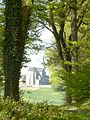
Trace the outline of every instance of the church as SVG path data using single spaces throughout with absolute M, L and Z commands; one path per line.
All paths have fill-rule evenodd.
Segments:
M 45 74 L 47 73 L 45 71 L 43 67 L 43 69 L 41 68 L 29 67 L 27 76 L 26 77 L 26 86 L 30 86 L 37 85 L 35 86 L 42 85 L 48 85 L 48 80 L 49 76 Z
M 36 56 L 32 57 L 32 59 L 29 65 L 27 70 L 27 74 L 23 75 L 25 74 L 23 74 L 20 80 L 20 86 L 35 86 L 44 85 L 48 85 L 49 83 L 49 75 L 47 73 L 46 69 L 44 65 L 44 60 L 43 58 L 43 63 L 42 65 L 39 61 L 39 59 L 37 59 L 37 55 L 35 59 L 35 57 Z

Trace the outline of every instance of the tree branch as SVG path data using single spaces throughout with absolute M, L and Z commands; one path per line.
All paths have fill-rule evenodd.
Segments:
M 52 29 L 51 29 L 42 21 L 38 20 L 39 24 L 40 23 L 51 32 L 53 33 Z

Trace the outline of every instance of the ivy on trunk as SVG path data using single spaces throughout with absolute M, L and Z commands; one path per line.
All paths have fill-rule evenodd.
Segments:
M 23 59 L 23 57 L 25 41 L 27 37 L 27 33 L 29 21 L 29 7 L 26 3 L 22 4 L 22 0 L 5 0 L 5 28 L 4 33 L 3 50 L 3 56 L 4 62 L 3 64 L 4 68 L 5 82 L 4 93 L 4 97 L 6 98 L 8 97 L 13 99 L 17 101 L 18 99 L 19 101 L 19 81 L 20 75 L 21 63 Z

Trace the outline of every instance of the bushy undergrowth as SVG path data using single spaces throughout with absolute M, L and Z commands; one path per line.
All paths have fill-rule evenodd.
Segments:
M 83 114 L 80 114 L 75 112 L 71 112 L 66 110 L 59 106 L 49 105 L 48 106 L 47 102 L 40 103 L 34 104 L 21 101 L 17 102 L 16 102 L 12 100 L 6 100 L 0 99 L 0 120 L 86 120 L 90 120 L 89 117 L 90 119 L 90 117 L 88 114 L 87 116 Z

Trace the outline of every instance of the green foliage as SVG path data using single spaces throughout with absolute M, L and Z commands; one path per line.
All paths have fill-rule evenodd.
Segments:
M 57 57 L 55 53 L 56 53 L 53 49 L 49 50 L 47 50 L 46 54 L 47 64 L 49 67 L 50 79 L 49 79 L 52 85 L 55 90 L 62 90 L 61 87 L 64 86 L 68 85 L 68 88 L 66 87 L 69 92 L 72 96 L 73 100 L 77 102 L 77 103 L 81 103 L 85 102 L 89 97 L 90 99 L 90 79 L 89 81 L 90 77 L 90 63 L 89 65 L 90 57 L 90 52 L 89 48 L 90 50 L 89 44 L 90 44 L 88 40 L 87 41 L 87 43 L 85 43 L 86 40 L 80 43 L 77 44 L 80 45 L 81 45 L 81 49 L 80 49 L 81 51 L 79 60 L 78 64 L 76 61 L 76 63 L 72 61 L 72 62 L 65 61 L 64 64 L 67 65 L 78 66 L 78 71 L 75 70 L 75 68 L 70 72 L 65 71 L 61 66 L 61 65 L 60 61 L 59 63 Z
M 60 87 L 66 84 L 68 85 L 68 89 L 71 93 L 73 98 L 78 102 L 82 102 L 88 98 L 90 93 L 89 92 L 90 85 L 89 80 L 89 71 L 90 73 L 88 66 L 90 65 L 86 65 L 86 61 L 90 61 L 89 57 L 90 53 L 89 49 L 84 48 L 88 46 L 82 46 L 82 40 L 87 40 L 87 45 L 89 42 L 90 37 L 89 33 L 90 27 L 89 17 L 88 17 L 90 13 L 89 10 L 90 10 L 89 5 L 89 1 L 87 0 L 80 2 L 82 1 L 77 0 L 77 10 L 75 4 L 72 4 L 76 1 L 75 0 L 59 1 L 48 1 L 36 0 L 34 5 L 31 6 L 32 12 L 31 20 L 30 22 L 32 22 L 32 26 L 30 26 L 32 30 L 30 31 L 31 33 L 29 38 L 30 42 L 27 41 L 26 44 L 31 44 L 31 48 L 36 49 L 38 52 L 41 48 L 42 47 L 37 45 L 37 40 L 40 36 L 39 31 L 39 29 L 43 29 L 44 27 L 51 31 L 55 37 L 57 46 L 49 52 L 48 53 L 48 62 L 50 66 L 50 81 L 55 89 L 59 91 Z M 27 31 L 28 29 L 30 13 L 28 13 L 28 9 L 27 2 L 29 5 L 29 1 L 24 0 L 23 6 L 23 9 L 21 3 L 17 2 L 14 0 L 9 3 L 10 1 L 4 0 L 6 1 L 5 24 L 5 32 L 4 47 L 3 51 L 4 55 L 4 61 L 5 65 L 4 66 L 6 73 L 7 80 L 11 80 L 11 81 L 10 85 L 13 84 L 15 89 L 18 85 L 19 84 L 13 83 L 18 80 L 20 76 L 20 71 L 23 53 L 24 51 L 25 40 L 27 36 Z M 75 23 L 76 22 L 78 37 L 78 43 L 77 40 L 72 42 L 70 37 L 72 37 L 73 35 L 73 40 L 75 40 L 73 32 L 75 31 L 71 30 L 73 25 L 74 28 L 74 24 L 70 24 L 74 22 Z M 74 10 L 73 8 L 74 6 L 77 13 L 76 18 L 78 19 L 75 21 L 70 20 L 72 19 L 74 15 L 70 13 L 70 10 Z M 79 65 L 78 61 L 80 64 L 85 63 L 85 65 L 86 66 L 81 66 L 79 71 L 75 72 L 75 67 Z M 70 67 L 71 64 L 72 68 L 72 69 L 71 73 L 64 71 L 66 70 Z M 85 52 L 88 52 L 84 54 L 83 55 L 82 49 L 83 51 L 83 47 Z M 76 52 L 78 52 L 78 57 L 76 56 Z M 36 43 L 32 44 L 33 40 Z M 85 56 L 86 57 L 85 61 L 84 63 L 84 61 Z M 65 65 L 69 67 L 65 68 Z M 1 22 L 2 18 L 0 18 Z M 16 80 L 12 79 L 16 78 Z M 8 83 L 6 86 L 9 85 Z M 14 97 L 16 94 L 15 92 Z M 24 6 L 25 3 L 26 6 Z M 59 57 L 58 55 L 59 52 Z M 63 67 L 64 69 L 61 68 Z M 11 91 L 13 90 L 8 90 Z
M 57 58 L 59 57 L 57 51 L 56 47 L 54 45 L 53 48 L 48 48 L 45 52 L 46 64 L 49 68 L 49 81 L 54 89 L 55 90 L 57 91 L 62 90 L 63 86 L 64 88 L 64 81 L 62 80 L 63 72 L 64 70 L 62 66 L 61 68 L 61 63 L 59 59 Z
M 49 69 L 50 73 L 50 77 L 49 80 L 51 84 L 55 91 L 62 91 L 65 85 L 63 78 L 62 80 L 63 76 L 63 72 L 65 70 L 61 67 L 60 69 L 59 66 L 56 66 L 56 68 L 53 64 L 51 65 L 50 65 Z
M 90 99 L 90 64 L 85 64 L 87 65 L 82 66 L 80 70 L 80 67 L 79 70 L 75 72 L 71 73 L 67 73 L 65 74 L 66 78 L 69 88 L 70 91 L 74 99 L 77 103 L 81 103 L 85 102 L 89 97 Z
M 90 110 L 90 99 L 87 100 L 87 101 L 83 103 L 80 107 L 82 109 L 86 109 Z
M 90 9 L 89 2 L 88 0 L 82 1 L 77 0 L 77 4 L 75 0 L 67 0 L 64 5 L 64 1 L 58 2 L 56 2 L 50 1 L 50 5 L 47 5 L 47 9 L 52 11 L 51 13 L 53 17 L 52 18 L 51 20 L 54 25 L 55 34 L 56 32 L 59 33 L 60 24 L 64 21 L 65 21 L 64 26 L 65 24 L 63 35 L 64 35 L 62 39 L 60 41 L 61 48 L 62 50 L 60 54 L 62 53 L 63 58 L 61 62 L 60 55 L 58 58 L 57 55 L 58 51 L 55 51 L 55 50 L 51 48 L 51 50 L 47 52 L 46 59 L 47 57 L 48 62 L 47 62 L 50 69 L 50 80 L 53 86 L 55 86 L 58 90 L 58 85 L 60 88 L 60 82 L 63 81 L 66 86 L 66 90 L 71 94 L 73 99 L 80 103 L 81 101 L 81 103 L 88 99 L 90 95 L 89 88 L 90 90 L 90 84 L 89 80 L 90 76 L 89 75 L 90 71 L 89 68 L 90 64 L 86 64 L 90 62 L 90 33 L 90 18 L 88 17 L 90 13 Z M 65 16 L 62 17 L 62 16 L 63 12 Z M 55 7 L 55 9 L 53 10 L 51 9 Z M 57 39 L 56 36 L 55 39 Z M 76 8 L 77 5 L 77 10 Z M 68 11 L 70 10 L 71 12 Z M 59 28 L 58 26 L 59 23 Z M 61 28 L 60 31 L 62 30 Z M 74 35 L 77 34 L 76 36 Z M 58 5 L 59 3 L 59 7 Z M 59 13 L 60 11 L 60 15 Z M 53 18 L 53 22 L 52 20 Z M 62 68 L 63 66 L 63 70 Z
M 9 99 L 5 100 L 4 100 L 0 98 L 0 119 L 3 120 L 87 120 L 85 119 L 89 120 L 90 116 L 90 115 L 81 113 L 81 114 L 77 112 L 72 112 L 68 111 L 61 106 L 57 106 L 49 105 L 45 102 L 43 103 L 32 104 L 30 103 L 26 103 L 22 101 L 16 102 L 12 100 Z

